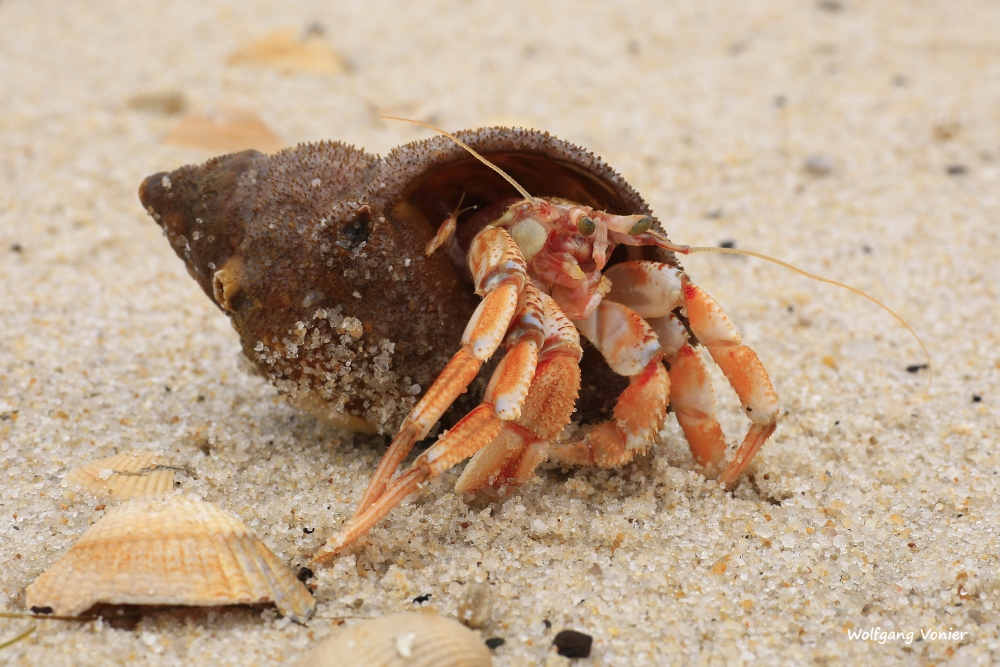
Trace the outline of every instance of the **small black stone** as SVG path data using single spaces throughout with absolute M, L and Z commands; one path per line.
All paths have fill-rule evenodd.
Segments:
M 550 621 L 548 619 L 544 619 L 543 622 L 545 626 L 546 630 L 547 630 L 551 629 L 552 625 Z
M 906 371 L 910 373 L 916 373 L 924 369 L 928 369 L 928 364 L 914 364 L 906 366 Z
M 968 171 L 967 166 L 960 164 L 956 164 L 950 165 L 946 168 L 946 174 L 953 176 L 958 176 L 965 175 Z
M 485 640 L 485 643 L 488 648 L 492 650 L 497 648 L 505 643 L 505 638 L 494 637 Z
M 310 569 L 306 567 L 301 567 L 297 574 L 297 579 L 303 583 L 310 579 L 314 577 L 314 572 Z
M 53 614 L 53 609 L 48 606 L 41 606 L 43 607 L 35 606 L 31 606 L 30 611 L 34 614 Z
M 736 242 L 733 240 L 725 240 L 719 243 L 719 247 L 724 248 L 732 249 L 736 247 Z
M 557 647 L 558 654 L 569 658 L 585 658 L 589 657 L 593 640 L 592 636 L 573 630 L 563 630 L 558 633 L 553 641 L 553 645 Z
M 982 401 L 982 397 L 981 396 L 977 394 L 973 394 L 972 399 L 973 403 L 978 403 Z
M 312 534 L 315 532 L 315 528 L 308 528 L 304 527 L 303 529 L 303 533 L 308 534 Z
M 425 595 L 421 595 L 414 598 L 413 601 L 414 604 L 422 604 L 430 600 L 433 594 L 427 594 Z
M 12 243 L 9 247 L 10 251 L 12 252 L 19 253 L 23 252 L 23 246 L 19 243 Z

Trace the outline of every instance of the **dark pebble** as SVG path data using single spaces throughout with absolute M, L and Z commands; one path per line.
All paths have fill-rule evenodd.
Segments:
M 38 606 L 31 606 L 30 611 L 34 614 L 52 614 L 53 610 L 51 607 L 47 606 L 40 607 Z
M 950 165 L 946 168 L 946 172 L 948 175 L 955 176 L 965 175 L 968 171 L 966 165 L 956 164 L 954 165 Z
M 505 643 L 505 638 L 494 637 L 485 640 L 485 643 L 488 648 L 492 650 L 499 647 Z
M 314 577 L 314 572 L 310 569 L 306 567 L 301 567 L 297 574 L 297 579 L 303 583 L 310 579 Z
M 430 600 L 433 594 L 427 594 L 425 595 L 421 595 L 414 598 L 413 601 L 414 604 L 422 604 Z
M 557 634 L 553 641 L 553 645 L 557 647 L 558 654 L 569 658 L 585 658 L 589 657 L 593 640 L 592 636 L 573 630 L 563 630 Z
M 982 397 L 981 396 L 977 394 L 973 394 L 972 399 L 973 403 L 978 403 L 982 401 Z
M 906 371 L 910 373 L 916 373 L 924 369 L 928 369 L 928 364 L 913 364 L 906 367 Z
M 23 252 L 23 246 L 19 243 L 12 243 L 9 247 L 10 251 L 12 252 L 19 253 Z
M 303 529 L 303 533 L 308 534 L 312 534 L 315 532 L 315 528 L 310 528 L 304 527 Z
M 724 248 L 732 249 L 736 247 L 736 242 L 733 240 L 725 240 L 719 243 L 719 247 Z

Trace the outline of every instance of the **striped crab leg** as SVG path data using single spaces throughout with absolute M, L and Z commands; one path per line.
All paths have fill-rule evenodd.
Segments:
M 670 365 L 670 402 L 696 460 L 711 471 L 721 466 L 726 448 L 724 436 L 715 416 L 714 399 L 707 370 L 700 356 L 686 341 L 686 330 L 671 312 L 682 306 L 686 311 L 691 330 L 699 342 L 705 346 L 738 395 L 752 424 L 735 456 L 718 478 L 727 488 L 732 487 L 759 448 L 775 429 L 778 414 L 777 397 L 766 371 L 753 350 L 743 344 L 734 326 L 715 301 L 678 269 L 656 262 L 634 261 L 615 265 L 605 272 L 614 285 L 606 298 L 626 305 L 647 319 L 661 342 Z
M 547 458 L 549 442 L 555 438 L 569 422 L 574 409 L 580 386 L 580 371 L 579 364 L 582 354 L 577 329 L 550 296 L 541 294 L 544 310 L 545 340 L 539 353 L 538 366 L 520 415 L 517 419 L 505 422 L 499 435 L 470 459 L 454 490 L 459 493 L 475 492 L 489 488 L 491 495 L 506 496 L 517 487 L 532 479 L 536 467 Z
M 550 446 L 550 459 L 566 464 L 611 467 L 621 466 L 632 460 L 637 452 L 645 451 L 653 441 L 664 418 L 668 399 L 670 380 L 662 363 L 663 351 L 654 332 L 641 316 L 620 303 L 604 300 L 588 318 L 576 322 L 577 328 L 602 354 L 613 371 L 630 378 L 630 384 L 620 396 L 614 408 L 614 419 L 591 428 L 579 442 Z
M 477 375 L 483 363 L 491 357 L 501 343 L 521 301 L 520 296 L 527 282 L 525 261 L 515 243 L 502 228 L 489 228 L 475 238 L 469 250 L 469 263 L 476 285 L 476 293 L 484 296 L 465 329 L 459 349 L 407 417 L 379 464 L 355 514 L 355 518 L 367 509 L 382 495 L 392 476 L 418 440 L 423 439 L 444 413 Z M 525 357 L 515 370 L 513 361 L 503 365 L 503 377 L 520 376 L 526 387 L 534 371 L 533 355 L 518 355 Z M 502 370 L 499 366 L 495 375 Z
M 691 328 L 697 339 L 705 346 L 732 386 L 752 424 L 734 456 L 718 479 L 726 488 L 732 488 L 755 454 L 775 429 L 779 412 L 776 393 L 765 368 L 754 351 L 743 343 L 737 331 L 720 306 L 703 290 L 691 282 L 685 274 L 681 278 L 685 305 Z

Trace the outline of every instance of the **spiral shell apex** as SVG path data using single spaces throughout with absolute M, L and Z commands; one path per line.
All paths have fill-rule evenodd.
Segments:
M 492 657 L 481 638 L 475 633 L 455 621 L 431 614 L 410 612 L 364 621 L 339 632 L 316 646 L 299 665 L 299 667 L 487 667 L 492 665 Z
M 57 615 L 81 614 L 97 604 L 168 605 L 212 606 L 238 604 L 274 604 L 282 614 L 304 622 L 314 611 L 315 600 L 302 583 L 244 524 L 214 505 L 180 495 L 162 495 L 131 499 L 111 509 L 74 544 L 66 554 L 27 588 L 27 607 L 50 607 Z

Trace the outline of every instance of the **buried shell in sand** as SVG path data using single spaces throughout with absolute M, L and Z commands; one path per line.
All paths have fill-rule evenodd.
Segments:
M 216 606 L 238 604 L 274 604 L 281 613 L 301 622 L 309 618 L 316 603 L 309 591 L 243 523 L 212 504 L 179 495 L 135 498 L 111 509 L 80 538 L 64 556 L 27 588 L 27 607 L 48 607 L 58 615 L 79 615 L 97 604 Z
M 140 450 L 134 450 L 94 462 L 71 471 L 64 479 L 63 487 L 73 483 L 99 495 L 124 500 L 132 497 L 153 495 L 170 491 L 174 484 L 174 472 L 179 469 L 163 464 L 161 456 L 152 452 Z
M 338 632 L 315 647 L 298 667 L 337 667 L 351 665 L 367 667 L 487 667 L 492 665 L 492 656 L 479 636 L 456 621 L 427 613 L 412 612 L 392 615 L 365 621 Z

